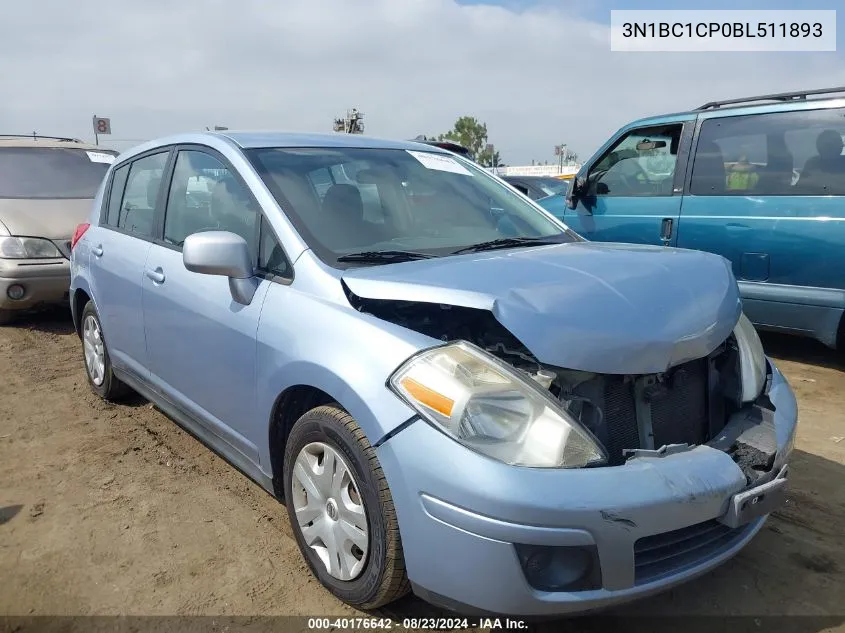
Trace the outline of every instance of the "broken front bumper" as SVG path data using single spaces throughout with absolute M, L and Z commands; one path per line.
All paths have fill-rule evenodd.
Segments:
M 773 367 L 767 397 L 775 409 L 768 418 L 753 406 L 725 429 L 723 442 L 747 435 L 751 420 L 771 425 L 777 450 L 771 470 L 752 484 L 758 494 L 740 495 L 750 488 L 749 479 L 727 451 L 707 445 L 661 455 L 636 455 L 623 466 L 572 470 L 535 469 L 509 466 L 470 451 L 424 422 L 416 422 L 381 445 L 377 451 L 395 502 L 409 577 L 418 596 L 449 608 L 518 615 L 552 615 L 595 609 L 656 593 L 708 571 L 736 554 L 759 530 L 778 499 L 785 466 L 793 445 L 797 419 L 796 400 L 782 374 Z M 543 563 L 557 565 L 553 580 L 544 579 Z

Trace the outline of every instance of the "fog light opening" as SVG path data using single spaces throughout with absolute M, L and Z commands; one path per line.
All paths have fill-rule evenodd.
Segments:
M 527 582 L 536 590 L 552 592 L 559 591 L 587 591 L 601 588 L 601 576 L 596 546 L 576 547 L 552 547 L 516 544 L 516 550 Z
M 15 300 L 22 300 L 25 294 L 25 289 L 22 285 L 16 284 L 12 284 L 7 289 L 7 295 L 10 299 Z

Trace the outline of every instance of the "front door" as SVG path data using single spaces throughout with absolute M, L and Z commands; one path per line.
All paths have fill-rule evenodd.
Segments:
M 564 222 L 571 228 L 588 239 L 596 241 L 675 245 L 682 198 L 683 167 L 686 157 L 682 160 L 685 144 L 681 144 L 685 124 L 679 122 L 634 129 L 626 133 L 597 159 L 590 168 L 585 191 L 578 201 L 576 209 L 565 208 Z
M 241 235 L 257 254 L 259 215 L 257 206 L 231 168 L 209 150 L 182 149 L 178 152 L 164 216 L 163 239 L 152 246 L 144 272 L 144 323 L 152 382 L 175 404 L 195 418 L 253 462 L 258 463 L 255 431 L 256 391 L 256 334 L 262 305 L 269 283 L 263 280 L 249 306 L 232 300 L 227 277 L 190 273 L 182 263 L 182 244 L 188 235 L 206 230 L 227 230 Z

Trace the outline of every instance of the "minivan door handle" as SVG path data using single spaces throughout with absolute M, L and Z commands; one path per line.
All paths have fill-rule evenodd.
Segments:
M 147 269 L 146 272 L 147 277 L 156 283 L 160 284 L 165 281 L 165 276 L 162 269 L 159 267 L 154 270 Z
M 98 245 L 92 248 L 92 253 L 97 257 L 101 257 L 103 254 L 103 250 L 102 245 Z
M 660 238 L 664 246 L 668 246 L 671 240 L 673 232 L 673 218 L 663 218 L 661 226 L 661 233 Z

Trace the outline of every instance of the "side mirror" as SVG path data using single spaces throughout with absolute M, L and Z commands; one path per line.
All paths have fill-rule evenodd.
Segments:
M 583 198 L 586 188 L 586 178 L 580 178 L 576 176 L 572 180 L 567 192 L 565 200 L 566 200 L 566 207 L 573 210 L 577 208 L 579 199 Z
M 247 244 L 243 237 L 227 231 L 209 231 L 191 234 L 185 240 L 183 246 L 183 262 L 187 270 L 195 273 L 228 277 L 230 290 L 233 300 L 244 305 L 249 305 L 259 285 L 259 280 L 255 278 L 251 255 Z

